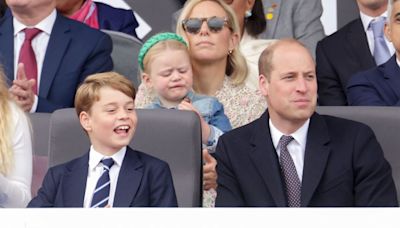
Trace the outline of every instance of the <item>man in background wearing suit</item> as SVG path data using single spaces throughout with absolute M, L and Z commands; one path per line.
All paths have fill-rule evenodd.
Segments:
M 13 16 L 5 17 L 0 21 L 0 61 L 4 66 L 10 87 L 10 92 L 15 101 L 26 111 L 35 112 L 52 112 L 58 108 L 73 107 L 74 97 L 77 87 L 88 75 L 99 72 L 110 71 L 113 67 L 111 56 L 112 42 L 109 36 L 99 31 L 92 29 L 81 23 L 66 18 L 55 11 L 55 0 L 5 0 Z M 28 32 L 36 35 L 29 39 L 24 39 L 29 37 Z
M 138 38 L 136 31 L 136 29 L 139 25 L 137 20 L 132 10 L 130 8 L 129 10 L 125 9 L 115 8 L 110 5 L 90 0 L 56 0 L 56 6 L 57 10 L 65 16 L 82 22 L 88 25 L 93 28 L 100 29 L 110 30 L 115 31 L 122 32 Z
M 400 19 L 400 0 L 391 0 L 388 9 L 388 19 L 385 28 L 386 37 L 392 42 L 396 50 L 396 54 L 391 57 L 387 62 L 379 66 L 363 72 L 360 72 L 353 76 L 349 81 L 347 89 L 347 94 L 349 105 L 376 106 L 400 106 L 400 29 L 400 25 L 398 22 Z
M 216 206 L 277 206 L 281 207 L 334 206 L 398 206 L 397 197 L 390 166 L 385 159 L 381 148 L 370 128 L 361 123 L 329 116 L 321 116 L 315 112 L 317 97 L 317 85 L 314 61 L 306 48 L 296 40 L 281 40 L 269 46 L 262 54 L 259 61 L 260 81 L 260 91 L 267 99 L 268 109 L 260 118 L 245 126 L 233 130 L 220 137 L 216 151 L 218 182 Z
M 266 30 L 260 35 L 260 38 L 267 39 L 295 38 L 305 45 L 311 53 L 315 60 L 315 51 L 318 40 L 319 41 L 325 37 L 323 26 L 320 19 L 323 11 L 321 0 L 295 0 L 291 1 L 279 0 L 262 0 L 265 15 L 267 22 Z
M 372 27 L 372 23 L 378 19 L 383 17 L 387 17 L 387 0 L 356 0 L 360 11 L 360 18 L 355 19 L 333 34 L 327 37 L 318 43 L 316 53 L 318 85 L 318 103 L 321 105 L 347 105 L 346 86 L 351 76 L 358 72 L 364 71 L 381 64 L 381 61 L 377 63 L 373 55 L 375 47 L 375 40 Z M 386 56 L 386 60 L 394 53 L 394 49 L 390 42 L 386 40 L 386 46 L 389 50 L 389 54 Z

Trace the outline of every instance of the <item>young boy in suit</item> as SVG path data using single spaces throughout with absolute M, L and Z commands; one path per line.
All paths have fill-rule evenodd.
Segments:
M 49 169 L 37 196 L 29 203 L 28 207 L 141 207 L 168 207 L 177 206 L 177 202 L 170 170 L 167 163 L 143 153 L 132 149 L 128 146 L 135 132 L 137 121 L 136 113 L 134 108 L 135 90 L 131 82 L 123 76 L 113 72 L 90 75 L 78 89 L 75 98 L 75 106 L 81 125 L 88 135 L 92 144 L 88 153 L 76 159 Z

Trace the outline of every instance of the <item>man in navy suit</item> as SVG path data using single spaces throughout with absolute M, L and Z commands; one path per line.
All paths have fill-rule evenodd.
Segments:
M 319 105 L 328 105 L 332 106 L 339 105 L 347 105 L 346 88 L 348 81 L 352 75 L 358 72 L 364 71 L 377 66 L 372 54 L 374 50 L 374 40 L 372 32 L 369 26 L 371 21 L 378 17 L 386 17 L 387 0 L 356 0 L 360 11 L 360 18 L 355 19 L 333 34 L 325 38 L 318 43 L 316 51 L 316 55 L 318 86 L 318 101 Z M 391 54 L 394 54 L 394 48 L 387 40 L 386 42 Z
M 388 19 L 385 28 L 385 35 L 393 44 L 396 50 L 396 54 L 391 57 L 387 62 L 379 66 L 363 72 L 358 73 L 351 78 L 347 87 L 347 94 L 349 105 L 374 106 L 400 106 L 400 60 L 400 26 L 398 22 L 400 19 L 400 1 L 394 0 L 396 1 L 390 0 L 392 4 L 389 4 L 388 10 L 390 10 Z
M 294 206 L 298 207 L 317 206 L 397 206 L 396 189 L 392 178 L 391 169 L 371 129 L 365 125 L 357 122 L 328 116 L 321 116 L 315 112 L 317 97 L 317 83 L 314 61 L 306 48 L 296 40 L 281 40 L 269 46 L 262 54 L 259 61 L 260 78 L 260 90 L 268 102 L 268 109 L 260 118 L 249 124 L 226 133 L 219 140 L 216 151 L 218 180 L 216 206 L 248 206 L 277 207 Z
M 79 12 L 81 16 L 76 19 L 97 29 L 103 29 L 117 31 L 122 32 L 134 36 L 138 38 L 135 30 L 139 25 L 135 16 L 132 10 L 130 10 L 115 8 L 109 5 L 99 2 L 93 2 L 90 0 L 56 0 L 56 9 L 60 12 L 65 16 L 69 17 Z M 93 25 L 89 22 L 92 16 L 96 17 L 98 23 L 98 27 Z M 91 10 L 85 10 L 87 6 Z
M 170 207 L 177 206 L 177 202 L 170 169 L 167 163 L 149 155 L 132 149 L 128 146 L 135 132 L 137 122 L 137 118 L 134 106 L 135 90 L 131 82 L 123 76 L 112 72 L 90 75 L 78 89 L 75 100 L 75 108 L 82 127 L 87 133 L 92 144 L 88 153 L 69 162 L 50 168 L 45 177 L 36 197 L 29 203 L 28 207 Z M 104 162 L 112 160 L 111 164 Z M 102 194 L 103 198 L 98 199 Z
M 0 62 L 4 66 L 10 88 L 11 95 L 15 100 L 25 111 L 36 112 L 52 112 L 58 108 L 73 107 L 74 95 L 79 84 L 90 74 L 112 70 L 113 66 L 111 56 L 112 42 L 109 36 L 80 23 L 66 18 L 56 12 L 55 7 L 55 0 L 28 0 L 22 1 L 6 0 L 13 16 L 5 17 L 0 21 Z M 36 28 L 42 31 L 32 41 L 32 45 L 37 64 L 37 81 L 27 80 L 24 68 L 18 62 L 21 47 L 25 37 L 24 28 Z M 33 84 L 37 84 L 37 96 L 32 89 Z

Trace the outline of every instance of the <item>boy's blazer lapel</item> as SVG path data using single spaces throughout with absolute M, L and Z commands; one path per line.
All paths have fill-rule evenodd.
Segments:
M 267 111 L 257 120 L 257 122 L 254 128 L 253 137 L 251 141 L 251 145 L 253 149 L 249 154 L 255 166 L 258 170 L 264 181 L 266 186 L 275 202 L 276 206 L 281 207 L 287 206 L 283 183 L 281 177 L 280 171 L 280 167 L 277 154 L 272 141 L 269 126 L 269 116 Z
M 63 207 L 83 207 L 83 203 L 85 194 L 88 171 L 89 152 L 70 165 L 67 168 L 69 172 L 66 173 L 63 178 L 61 189 L 63 200 L 62 198 L 63 203 Z
M 134 200 L 136 194 L 142 181 L 143 173 L 143 165 L 138 156 L 131 148 L 127 147 L 127 150 L 121 168 L 118 179 L 117 184 L 113 206 L 116 207 L 128 207 L 133 205 L 131 205 Z

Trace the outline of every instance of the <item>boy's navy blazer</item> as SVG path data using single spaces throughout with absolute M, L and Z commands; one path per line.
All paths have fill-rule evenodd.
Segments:
M 126 153 L 119 173 L 113 207 L 171 207 L 178 206 L 171 174 L 168 164 L 154 157 L 127 147 Z M 83 207 L 84 198 L 88 173 L 89 152 L 83 156 L 63 164 L 50 168 L 45 177 L 36 197 L 31 200 L 27 207 Z
M 357 122 L 314 113 L 310 119 L 306 143 L 301 192 L 301 207 L 315 207 L 394 206 L 398 206 L 396 191 L 391 171 L 391 167 L 385 159 L 381 148 L 372 130 L 367 126 Z M 247 125 L 233 130 L 221 136 L 218 143 L 215 155 L 217 159 L 218 185 L 217 191 L 216 206 L 226 206 L 283 207 L 287 206 L 286 194 L 281 174 L 278 156 L 272 141 L 269 125 L 269 115 L 267 110 L 260 118 Z
M 79 22 L 67 18 L 58 13 L 50 36 L 42 68 L 38 98 L 37 112 L 52 112 L 57 109 L 69 107 L 73 107 L 75 94 L 78 85 L 89 75 L 96 73 L 105 72 L 113 69 L 113 65 L 111 57 L 112 45 L 111 38 L 106 34 L 91 28 Z M 0 62 L 3 66 L 7 77 L 8 84 L 11 85 L 14 78 L 14 40 L 13 15 L 3 17 L 0 21 Z

